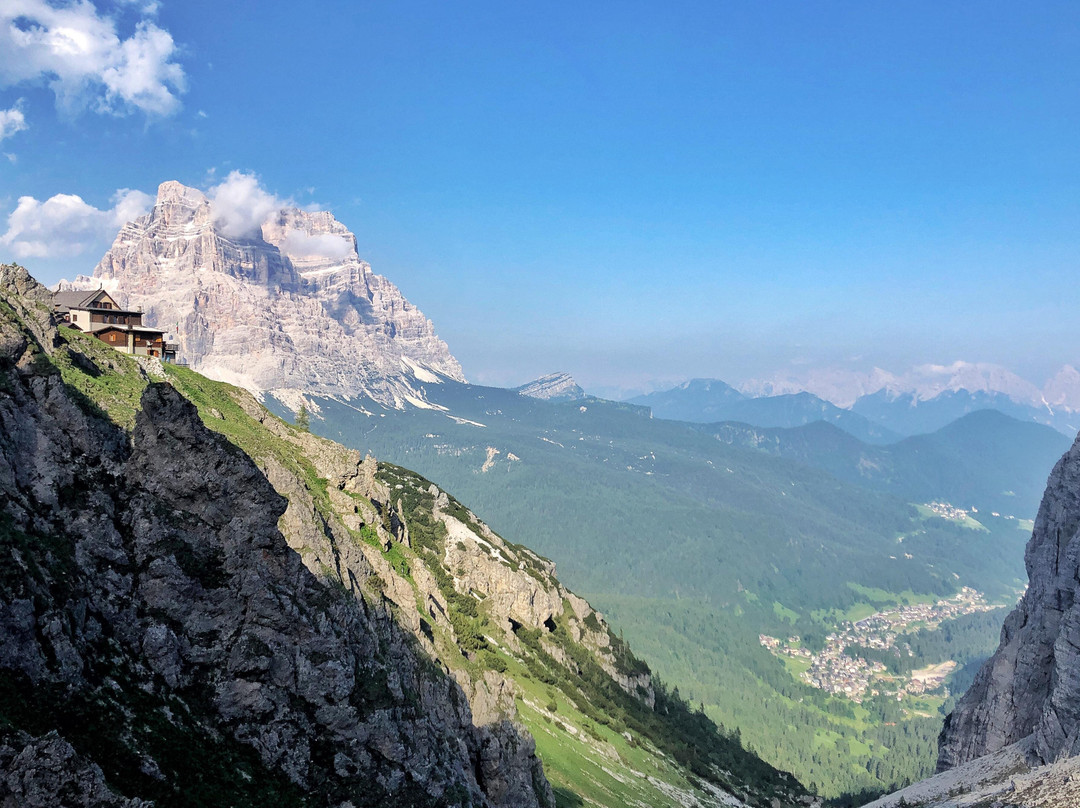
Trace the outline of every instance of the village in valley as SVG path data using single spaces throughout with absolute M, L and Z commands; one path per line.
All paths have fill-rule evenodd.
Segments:
M 779 657 L 787 657 L 810 665 L 798 675 L 809 685 L 860 703 L 866 698 L 881 695 L 895 695 L 896 700 L 937 690 L 956 667 L 956 662 L 948 661 L 913 671 L 909 676 L 898 676 L 887 671 L 884 664 L 852 655 L 848 650 L 857 647 L 872 649 L 895 649 L 898 635 L 921 628 L 935 629 L 944 621 L 973 613 L 990 611 L 1001 606 L 988 604 L 983 595 L 971 587 L 964 587 L 955 596 L 932 603 L 896 606 L 855 621 L 843 621 L 837 630 L 827 636 L 822 651 L 815 653 L 802 646 L 800 637 L 795 635 L 782 639 L 763 634 L 759 635 L 760 644 Z M 908 648 L 898 648 L 897 653 L 912 654 Z
M 955 521 L 962 522 L 969 518 L 971 513 L 978 513 L 978 508 L 972 507 L 968 510 L 953 505 L 952 503 L 939 501 L 933 501 L 924 506 L 935 514 L 943 518 Z

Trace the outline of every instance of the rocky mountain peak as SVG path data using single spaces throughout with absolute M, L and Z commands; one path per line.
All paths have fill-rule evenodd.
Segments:
M 169 180 L 159 184 L 157 193 L 156 204 L 160 205 L 173 204 L 181 204 L 193 208 L 208 201 L 205 195 L 197 189 L 186 186 L 176 180 Z
M 355 236 L 329 212 L 287 208 L 271 213 L 260 227 L 247 227 L 253 211 L 238 210 L 238 202 L 210 198 L 198 190 L 171 180 L 160 185 L 153 211 L 124 226 L 90 278 L 80 277 L 71 286 L 108 287 L 126 306 L 143 308 L 146 323 L 172 332 L 180 345 L 179 358 L 209 376 L 254 390 L 293 389 L 347 397 L 366 396 L 393 408 L 424 401 L 423 386 L 445 379 L 464 380 L 461 368 L 428 319 L 387 279 L 375 274 L 357 253 Z
M 568 372 L 558 372 L 543 376 L 514 389 L 523 395 L 547 401 L 566 401 L 577 400 L 585 397 L 585 393 Z
M 182 227 L 195 223 L 207 225 L 213 220 L 208 198 L 200 191 L 175 181 L 168 181 L 159 185 L 154 207 L 150 215 L 160 227 Z M 135 223 L 128 223 L 128 227 Z
M 1046 382 L 1043 392 L 1047 403 L 1054 407 L 1063 407 L 1070 410 L 1080 410 L 1080 371 L 1071 365 L 1065 365 L 1050 379 Z

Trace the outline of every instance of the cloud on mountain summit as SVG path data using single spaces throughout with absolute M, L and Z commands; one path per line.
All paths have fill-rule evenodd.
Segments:
M 7 219 L 7 230 L 0 237 L 0 247 L 15 259 L 38 258 L 71 258 L 102 248 L 112 241 L 120 227 L 149 211 L 155 200 L 153 196 L 138 190 L 121 189 L 112 196 L 112 208 L 98 209 L 77 195 L 60 193 L 42 201 L 32 196 L 22 196 Z M 262 188 L 256 174 L 233 170 L 226 178 L 206 190 L 215 222 L 222 234 L 232 238 L 259 237 L 263 223 L 283 208 L 297 207 L 293 199 L 280 197 Z M 281 244 L 281 249 L 294 257 L 341 259 L 353 252 L 353 240 L 332 234 L 312 234 L 290 229 Z
M 262 187 L 256 174 L 234 170 L 221 182 L 208 188 L 206 195 L 210 201 L 214 222 L 222 234 L 232 238 L 250 238 L 260 236 L 262 225 L 284 208 L 299 207 L 293 198 L 278 196 Z M 346 258 L 354 251 L 351 239 L 332 234 L 310 234 L 297 230 L 289 230 L 279 246 L 282 251 L 296 258 L 324 258 L 333 260 Z M 304 210 L 317 211 L 319 206 L 305 206 Z
M 113 197 L 114 207 L 103 211 L 87 203 L 79 195 L 57 194 L 42 202 L 30 196 L 20 197 L 16 208 L 7 218 L 8 229 L 0 238 L 0 246 L 8 248 L 16 259 L 75 257 L 106 244 L 114 237 L 118 228 L 148 211 L 154 202 L 153 197 L 138 190 L 120 189 Z
M 0 87 L 29 83 L 45 83 L 54 92 L 57 107 L 72 115 L 89 108 L 100 113 L 122 115 L 136 110 L 154 117 L 171 115 L 181 107 L 179 96 L 186 90 L 186 75 L 176 59 L 178 49 L 170 33 L 144 17 L 126 39 L 118 34 L 116 20 L 100 11 L 88 0 L 57 6 L 42 0 L 2 0 L 0 10 Z M 142 15 L 153 13 L 153 6 L 141 8 Z
M 205 192 L 210 201 L 214 222 L 222 234 L 232 238 L 248 238 L 260 236 L 262 225 L 282 209 L 299 207 L 294 199 L 280 196 L 263 189 L 256 174 L 233 170 L 221 183 L 212 186 Z M 330 260 L 342 260 L 354 253 L 353 239 L 329 233 L 310 234 L 301 230 L 289 229 L 278 246 L 281 251 L 294 258 L 303 259 L 323 258 Z M 320 211 L 319 206 L 313 204 L 302 207 L 309 212 Z
M 290 230 L 278 246 L 281 251 L 294 258 L 322 258 L 334 260 L 348 258 L 353 252 L 353 247 L 351 239 L 330 233 L 312 234 L 297 230 Z
M 251 237 L 259 234 L 262 224 L 273 214 L 285 207 L 296 206 L 292 200 L 280 198 L 262 188 L 255 174 L 234 170 L 219 184 L 212 187 L 206 192 L 211 204 L 215 222 L 223 234 L 233 238 Z

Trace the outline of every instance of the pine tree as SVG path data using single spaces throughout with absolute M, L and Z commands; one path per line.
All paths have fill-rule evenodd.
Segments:
M 302 404 L 300 408 L 297 412 L 295 418 L 295 425 L 299 428 L 305 431 L 308 431 L 310 426 L 310 417 L 306 405 Z

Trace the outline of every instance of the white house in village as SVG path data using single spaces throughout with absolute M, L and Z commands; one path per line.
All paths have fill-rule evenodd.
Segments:
M 142 311 L 123 310 L 104 289 L 89 291 L 60 291 L 53 294 L 54 308 L 67 325 L 92 335 L 119 351 L 133 355 L 154 356 L 168 362 L 174 361 L 178 347 L 176 343 L 166 342 L 164 331 L 142 326 Z

